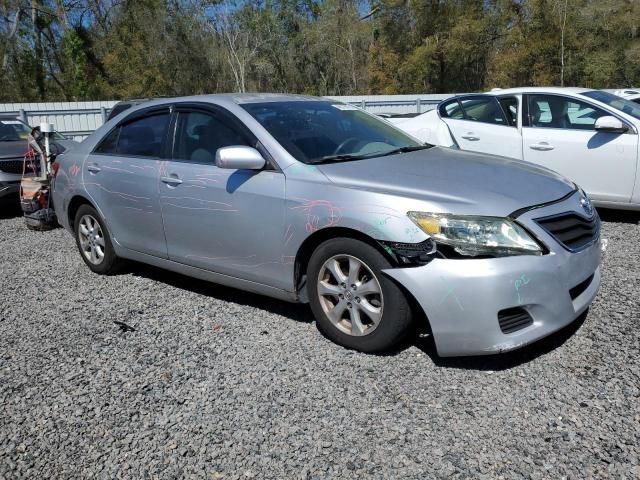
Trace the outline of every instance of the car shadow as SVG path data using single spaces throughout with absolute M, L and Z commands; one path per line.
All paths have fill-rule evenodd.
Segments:
M 10 198 L 4 198 L 0 200 L 0 220 L 13 219 L 11 218 L 21 217 L 23 214 L 21 210 L 20 204 L 17 198 L 16 199 Z
M 587 149 L 595 149 L 607 144 L 618 139 L 620 135 L 619 133 L 605 132 L 597 132 L 587 141 Z
M 207 281 L 194 278 L 149 265 L 131 261 L 122 273 L 127 273 L 163 283 L 180 289 L 184 289 L 200 295 L 228 302 L 260 309 L 274 314 L 283 316 L 298 322 L 307 323 L 312 323 L 314 318 L 308 305 L 288 302 Z
M 603 208 L 598 207 L 597 210 L 600 217 L 602 221 L 619 223 L 640 224 L 640 211 L 624 210 L 618 210 Z
M 584 323 L 588 313 L 588 309 L 569 325 L 540 340 L 514 351 L 499 354 L 459 357 L 442 357 L 438 356 L 432 337 L 416 338 L 414 345 L 430 357 L 436 366 L 447 368 L 487 371 L 501 371 L 510 369 L 529 362 L 549 353 L 562 345 L 576 333 Z
M 485 371 L 498 371 L 507 370 L 529 362 L 549 353 L 562 345 L 580 329 L 587 317 L 587 310 L 572 323 L 547 337 L 515 351 L 500 354 L 460 357 L 440 357 L 437 353 L 432 337 L 424 335 L 424 330 L 417 328 L 408 339 L 395 349 L 379 356 L 393 357 L 414 346 L 430 357 L 431 361 L 438 367 Z M 127 273 L 167 284 L 176 288 L 188 290 L 194 293 L 223 301 L 260 309 L 295 321 L 309 324 L 315 321 L 309 305 L 292 303 L 186 276 L 157 267 L 135 262 L 129 262 L 128 267 L 123 273 Z

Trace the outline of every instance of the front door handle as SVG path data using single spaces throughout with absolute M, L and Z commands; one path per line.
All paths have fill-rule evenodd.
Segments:
M 473 132 L 469 132 L 465 135 L 462 135 L 461 138 L 462 138 L 469 141 L 477 141 L 481 139 L 475 135 Z
M 95 174 L 100 172 L 101 170 L 101 169 L 98 165 L 94 163 L 87 166 L 87 169 L 90 173 Z
M 541 142 L 539 143 L 530 145 L 530 149 L 536 150 L 539 151 L 549 151 L 554 149 L 555 147 L 551 145 L 546 142 Z
M 161 177 L 161 181 L 166 184 L 170 186 L 177 186 L 183 183 L 183 181 L 174 174 L 173 174 L 169 176 L 165 176 Z

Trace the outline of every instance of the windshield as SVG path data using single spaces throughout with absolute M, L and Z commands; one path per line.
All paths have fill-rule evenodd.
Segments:
M 18 120 L 6 119 L 0 119 L 0 142 L 17 141 L 25 141 L 30 133 L 30 128 Z
M 617 96 L 608 92 L 597 90 L 583 93 L 584 96 L 594 99 L 640 120 L 640 105 L 626 99 Z
M 402 151 L 407 151 L 426 147 L 407 135 L 378 118 L 350 105 L 326 101 L 289 101 L 283 102 L 251 103 L 240 105 L 250 114 L 296 159 L 307 164 L 320 163 L 327 161 L 342 161 L 376 157 Z

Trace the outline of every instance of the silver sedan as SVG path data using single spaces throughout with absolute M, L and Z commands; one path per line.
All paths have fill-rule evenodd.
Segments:
M 440 355 L 467 355 L 507 351 L 532 342 L 566 326 L 590 306 L 600 284 L 600 222 L 587 197 L 575 184 L 542 167 L 496 157 L 424 145 L 385 122 L 353 106 L 315 97 L 275 95 L 213 95 L 156 100 L 135 106 L 114 117 L 79 146 L 61 157 L 53 194 L 58 220 L 74 235 L 83 260 L 94 273 L 113 274 L 125 258 L 140 261 L 199 278 L 290 301 L 309 303 L 322 334 L 341 345 L 367 352 L 385 351 L 404 339 L 415 321 L 425 321 Z

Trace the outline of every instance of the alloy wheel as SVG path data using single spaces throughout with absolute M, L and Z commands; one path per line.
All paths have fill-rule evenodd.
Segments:
M 105 240 L 103 232 L 98 221 L 92 215 L 86 214 L 81 217 L 78 230 L 78 236 L 82 252 L 86 259 L 94 265 L 98 265 L 103 262 L 105 254 Z
M 320 270 L 317 281 L 317 291 L 321 306 L 325 314 L 334 326 L 344 333 L 353 336 L 363 336 L 372 333 L 380 323 L 383 312 L 383 294 L 379 281 L 368 266 L 359 259 L 349 255 L 335 255 L 324 262 Z

